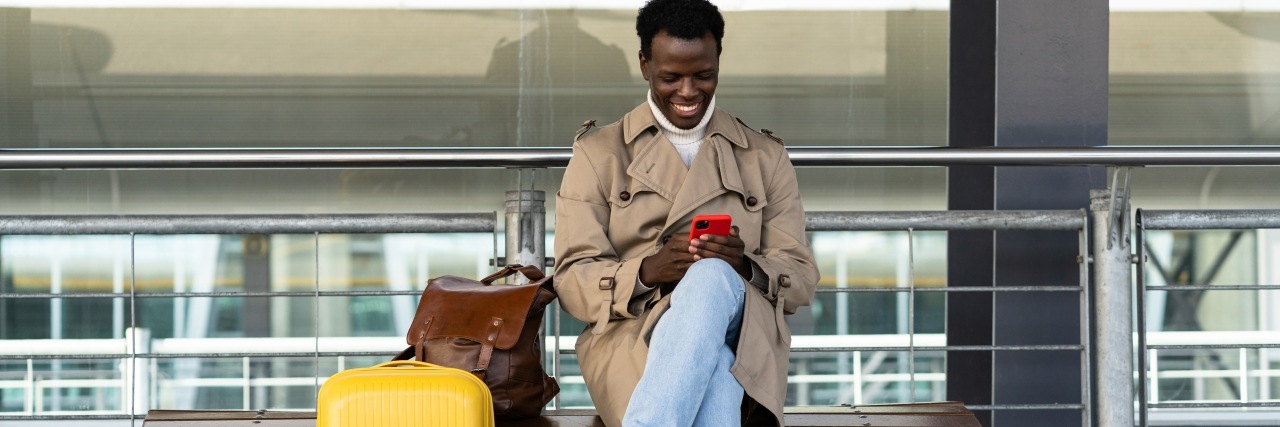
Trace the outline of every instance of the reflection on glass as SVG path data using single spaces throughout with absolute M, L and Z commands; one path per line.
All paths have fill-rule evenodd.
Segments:
M 424 10 L 106 9 L 15 9 L 15 20 L 29 31 L 27 44 L 8 48 L 29 53 L 30 61 L 6 61 L 0 67 L 31 72 L 3 72 L 8 86 L 26 88 L 32 96 L 5 101 L 32 115 L 23 128 L 1 142 L 7 148 L 430 147 L 506 146 L 567 147 L 583 120 L 613 121 L 644 99 L 644 85 L 639 73 L 633 10 Z M 767 127 L 793 145 L 946 145 L 948 11 L 942 10 L 894 10 L 742 11 L 726 7 L 727 34 L 719 105 L 757 128 Z M 263 171 L 93 171 L 51 172 L 8 171 L 0 195 L 8 202 L 0 209 L 16 213 L 418 211 L 446 206 L 492 211 L 515 180 L 495 171 Z M 942 204 L 944 175 L 932 169 L 816 170 L 801 176 L 808 203 L 842 209 L 854 208 L 848 192 L 858 192 L 858 206 Z M 542 188 L 557 188 L 559 170 Z
M 1109 145 L 1280 145 L 1280 62 L 1280 13 L 1261 9 L 1225 10 L 1177 11 L 1127 7 L 1141 3 L 1112 1 L 1110 49 Z M 1263 342 L 1280 329 L 1273 314 L 1279 302 L 1274 291 L 1175 289 L 1187 285 L 1231 285 L 1280 284 L 1271 263 L 1279 235 L 1266 231 L 1154 231 L 1146 233 L 1149 256 L 1146 272 L 1146 322 L 1150 345 Z M 1275 399 L 1277 354 L 1273 349 L 1162 350 L 1151 353 L 1147 384 L 1150 402 L 1252 401 Z M 1148 168 L 1133 172 L 1133 205 L 1146 209 L 1277 209 L 1276 182 L 1280 182 L 1280 167 L 1213 167 L 1209 168 Z
M 411 10 L 55 8 L 0 8 L 5 20 L 29 38 L 0 37 L 0 51 L 23 53 L 0 63 L 7 96 L 0 103 L 18 119 L 0 135 L 2 148 L 440 147 L 569 147 L 574 132 L 587 118 L 610 122 L 643 101 L 633 10 Z M 0 236 L 0 292 L 140 294 L 134 307 L 127 298 L 0 300 L 0 335 L 10 347 L 36 348 L 31 339 L 110 339 L 114 354 L 127 353 L 123 339 L 145 331 L 137 352 L 158 354 L 197 347 L 208 353 L 251 353 L 275 344 L 285 353 L 305 353 L 319 346 L 392 353 L 399 349 L 426 279 L 447 274 L 468 277 L 488 275 L 496 244 L 490 235 L 124 236 Z M 767 127 L 794 145 L 945 145 L 948 13 L 944 10 L 850 10 L 726 11 L 729 32 L 718 104 L 758 128 Z M 538 172 L 532 184 L 505 170 L 379 170 L 0 171 L 0 214 L 130 214 L 492 212 L 502 206 L 503 193 L 522 185 L 544 190 L 558 188 L 562 169 Z M 305 409 L 314 406 L 314 382 L 343 369 L 372 365 L 389 357 L 194 357 L 142 359 L 145 409 Z M 811 210 L 936 209 L 944 206 L 945 171 L 938 168 L 801 169 L 805 202 Z M 903 333 L 906 307 L 901 293 L 848 295 L 823 294 L 813 312 L 792 319 L 806 334 Z M 900 282 L 902 238 L 871 233 L 816 235 L 820 259 L 834 259 L 833 250 L 847 255 L 821 268 L 827 278 L 839 267 L 854 273 L 841 286 L 892 286 Z M 919 233 L 916 268 L 918 286 L 941 286 L 941 234 Z M 591 407 L 572 355 L 561 356 L 562 407 Z M 942 329 L 940 293 L 916 298 L 916 330 L 933 333 Z M 104 370 L 124 379 L 120 366 L 37 365 L 30 376 Z M 0 382 L 0 411 L 22 411 L 35 397 Z M 121 414 L 128 394 L 113 384 L 88 393 L 111 401 L 93 409 Z M 898 379 L 868 388 L 867 402 L 902 400 Z M 3 366 L 0 381 L 23 381 L 29 370 L 22 363 Z M 295 292 L 290 296 L 199 296 L 209 292 Z M 585 325 L 562 315 L 558 331 L 572 338 Z M 315 292 L 404 292 L 410 295 L 309 295 Z M 56 400 L 73 392 L 51 391 L 41 395 Z M 889 303 L 902 313 L 873 309 Z
M 1110 145 L 1247 145 L 1276 144 L 1280 134 L 1280 93 L 1273 89 L 1280 81 L 1280 35 L 1280 13 L 1244 12 L 1180 12 L 1115 12 L 1111 13 L 1110 98 Z

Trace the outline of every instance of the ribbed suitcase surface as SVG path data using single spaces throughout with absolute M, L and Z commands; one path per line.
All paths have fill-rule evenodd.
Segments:
M 381 364 L 373 367 L 347 370 L 332 376 L 319 390 L 316 427 L 378 427 L 405 426 L 438 427 L 469 426 L 488 427 L 494 425 L 494 412 L 490 393 L 486 385 L 475 376 L 462 370 L 413 361 L 395 361 Z

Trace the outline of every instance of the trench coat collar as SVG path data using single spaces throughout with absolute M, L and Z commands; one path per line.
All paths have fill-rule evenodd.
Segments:
M 699 153 L 686 169 L 677 152 L 667 139 L 656 129 L 658 125 L 648 104 L 641 104 L 623 119 L 624 142 L 628 144 L 636 144 L 636 155 L 627 169 L 629 175 L 673 203 L 663 228 L 669 230 L 691 212 L 711 198 L 730 191 L 745 194 L 733 144 L 743 148 L 748 147 L 745 135 L 732 116 L 718 109 L 713 112 L 705 139 Z M 646 133 L 650 129 L 654 129 L 653 133 Z
M 713 135 L 720 135 L 732 143 L 742 148 L 748 148 L 747 138 L 741 127 L 736 125 L 735 118 L 717 107 L 712 113 L 712 117 L 707 126 L 706 138 L 710 139 Z M 623 118 L 623 124 L 624 142 L 628 144 L 633 142 L 649 129 L 658 129 L 658 124 L 647 101 L 635 108 Z

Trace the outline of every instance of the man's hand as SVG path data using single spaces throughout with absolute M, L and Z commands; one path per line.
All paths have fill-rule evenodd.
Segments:
M 745 243 L 739 236 L 739 230 L 737 226 L 732 226 L 729 236 L 704 234 L 697 240 L 691 241 L 688 250 L 695 261 L 705 258 L 718 258 L 725 261 L 744 277 L 750 278 L 751 272 L 751 266 L 744 258 Z
M 656 254 L 647 257 L 642 260 L 639 273 L 641 282 L 645 285 L 651 287 L 667 284 L 674 284 L 683 278 L 687 270 L 696 259 L 695 255 L 690 251 L 689 234 L 677 234 L 672 236 L 667 240 Z

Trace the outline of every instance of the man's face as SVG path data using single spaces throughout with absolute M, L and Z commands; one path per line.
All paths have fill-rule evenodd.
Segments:
M 653 94 L 653 102 L 670 123 L 682 129 L 692 129 L 704 118 L 718 82 L 718 56 L 716 42 L 710 31 L 698 39 L 681 39 L 671 36 L 663 29 L 651 41 L 651 57 L 647 59 L 641 54 L 640 59 L 641 71 Z

